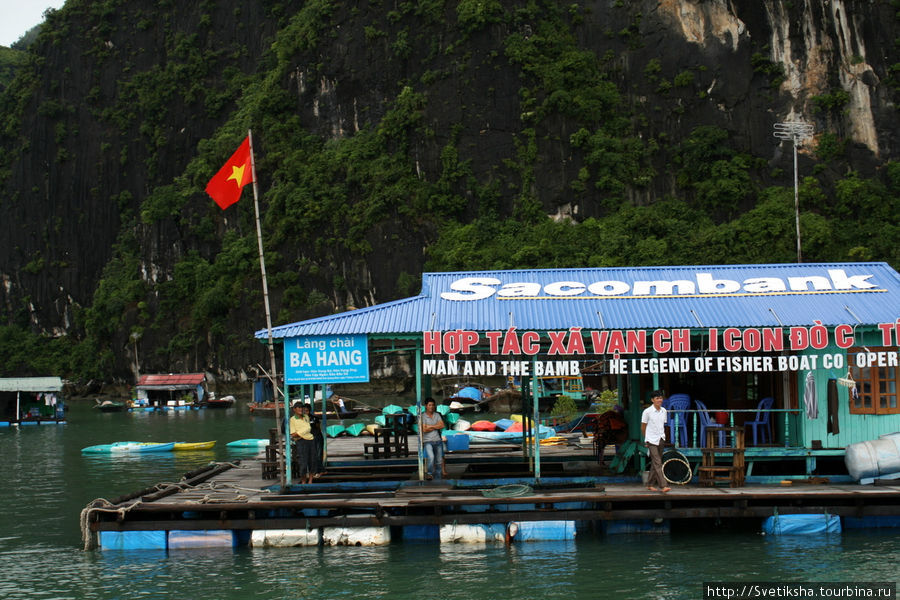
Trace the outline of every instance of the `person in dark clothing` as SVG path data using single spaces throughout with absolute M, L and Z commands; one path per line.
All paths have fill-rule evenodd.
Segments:
M 314 437 L 310 429 L 310 424 L 301 402 L 295 402 L 292 408 L 294 414 L 289 421 L 290 427 L 289 431 L 291 439 L 294 443 L 297 457 L 298 471 L 297 475 L 302 483 L 311 484 L 313 479 L 313 455 L 315 454 Z
M 313 414 L 309 404 L 304 404 L 303 412 L 309 420 L 314 440 L 315 451 L 312 458 L 312 470 L 314 478 L 318 478 L 325 472 L 324 467 L 324 437 L 321 424 L 321 419 Z

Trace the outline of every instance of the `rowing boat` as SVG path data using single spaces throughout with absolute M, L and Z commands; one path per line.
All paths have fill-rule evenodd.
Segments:
M 205 442 L 196 442 L 192 443 L 182 442 L 174 442 L 174 451 L 186 451 L 209 450 L 215 446 L 216 441 L 207 441 Z

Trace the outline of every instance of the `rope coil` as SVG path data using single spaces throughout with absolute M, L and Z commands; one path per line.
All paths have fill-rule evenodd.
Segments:
M 490 498 L 498 498 L 513 497 L 528 496 L 533 494 L 533 490 L 530 486 L 522 484 L 510 484 L 496 487 L 492 489 L 486 489 L 482 490 L 482 496 Z

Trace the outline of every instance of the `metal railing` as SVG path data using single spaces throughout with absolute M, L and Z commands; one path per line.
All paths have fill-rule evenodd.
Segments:
M 728 423 L 720 425 L 734 427 L 734 413 L 749 413 L 753 414 L 762 413 L 771 415 L 769 425 L 773 428 L 771 440 L 775 439 L 776 416 L 779 412 L 784 415 L 783 426 L 784 447 L 790 447 L 790 428 L 789 415 L 802 413 L 801 409 L 773 409 L 761 410 L 756 408 L 748 409 L 715 409 L 711 408 L 707 410 L 694 409 L 680 410 L 669 410 L 669 420 L 674 419 L 676 433 L 679 429 L 681 415 L 689 412 L 692 416 L 691 425 L 690 447 L 700 447 L 698 438 L 700 427 L 698 414 L 704 412 L 710 415 L 712 421 L 716 420 L 712 417 L 717 413 L 728 413 Z

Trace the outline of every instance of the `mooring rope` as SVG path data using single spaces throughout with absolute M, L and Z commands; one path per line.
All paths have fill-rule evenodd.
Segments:
M 79 520 L 84 551 L 91 550 L 98 548 L 96 537 L 90 530 L 91 515 L 96 512 L 118 513 L 122 518 L 129 511 L 144 502 L 139 499 L 126 506 L 118 506 L 103 498 L 98 498 L 89 503 L 81 512 Z M 232 490 L 240 492 L 246 492 L 252 495 L 259 494 L 271 494 L 276 492 L 268 487 L 260 489 L 243 487 L 228 483 L 217 483 L 213 481 L 208 481 L 192 485 L 183 480 L 178 482 L 162 482 L 148 488 L 159 492 L 175 488 L 181 491 L 193 490 L 200 491 L 206 490 L 213 491 Z M 209 493 L 198 500 L 187 500 L 186 503 L 206 504 L 236 502 L 245 502 L 249 500 L 249 494 L 239 494 L 233 498 L 223 499 L 212 498 Z M 223 463 L 233 467 L 239 467 L 241 463 Z
M 483 489 L 482 494 L 484 497 L 495 498 L 516 497 L 532 495 L 534 489 L 527 485 L 521 484 L 510 484 L 496 487 L 492 489 Z
M 84 550 L 91 550 L 97 548 L 97 543 L 89 528 L 91 514 L 97 512 L 103 512 L 116 513 L 121 517 L 136 506 L 143 503 L 140 499 L 131 504 L 126 506 L 117 506 L 103 498 L 98 498 L 89 503 L 81 512 L 79 521 L 81 530 Z M 102 506 L 96 506 L 97 503 L 102 503 Z

